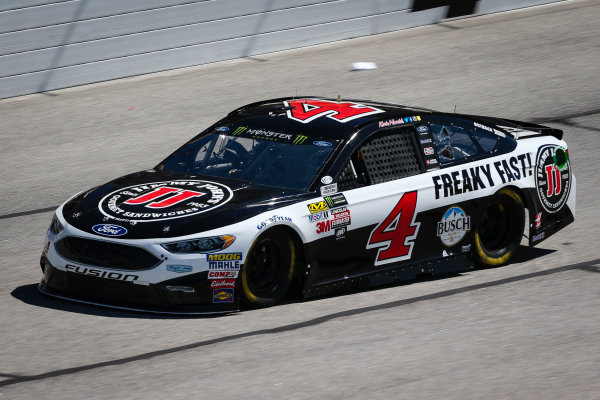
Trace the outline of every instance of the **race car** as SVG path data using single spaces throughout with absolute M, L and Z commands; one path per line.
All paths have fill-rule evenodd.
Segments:
M 166 313 L 228 313 L 245 307 L 266 307 L 278 303 L 292 287 L 309 297 L 413 279 L 418 276 L 453 273 L 483 266 L 492 268 L 506 264 L 520 245 L 528 221 L 528 245 L 535 246 L 574 221 L 576 184 L 562 130 L 501 118 L 446 113 L 380 102 L 313 97 L 272 99 L 240 107 L 192 139 L 152 169 L 131 174 L 77 194 L 58 207 L 47 232 L 41 263 L 43 275 L 39 290 L 54 297 L 116 308 Z

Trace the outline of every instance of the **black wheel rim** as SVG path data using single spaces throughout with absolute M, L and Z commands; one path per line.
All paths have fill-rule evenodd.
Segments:
M 249 258 L 246 270 L 246 277 L 248 285 L 252 293 L 260 297 L 268 297 L 278 290 L 283 256 L 280 248 L 274 241 L 267 239 L 256 244 Z
M 503 201 L 493 201 L 486 209 L 479 228 L 480 245 L 486 250 L 492 252 L 498 251 L 504 249 L 508 243 L 511 224 L 511 216 L 509 210 L 509 205 Z

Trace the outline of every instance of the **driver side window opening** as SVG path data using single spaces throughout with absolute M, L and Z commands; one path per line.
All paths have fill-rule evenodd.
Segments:
M 352 154 L 347 164 L 338 177 L 338 184 L 340 191 L 368 185 L 386 182 L 422 173 L 420 167 L 411 135 L 412 128 L 405 128 L 386 130 L 377 132 L 364 142 L 357 151 Z

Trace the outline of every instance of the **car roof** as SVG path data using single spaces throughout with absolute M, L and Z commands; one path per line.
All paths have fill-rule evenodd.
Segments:
M 347 139 L 359 129 L 374 122 L 394 120 L 401 118 L 408 118 L 432 113 L 434 111 L 428 109 L 367 100 L 351 99 L 338 99 L 315 96 L 303 96 L 299 97 L 287 97 L 271 99 L 245 105 L 229 113 L 227 118 L 219 123 L 247 125 L 257 128 L 302 134 L 312 138 L 325 137 L 333 139 Z M 379 112 L 368 115 L 360 115 L 343 123 L 329 116 L 323 116 L 307 121 L 295 120 L 289 116 L 293 104 L 297 106 L 299 102 L 309 102 L 313 100 L 322 101 L 332 103 L 351 103 L 372 108 L 376 108 Z

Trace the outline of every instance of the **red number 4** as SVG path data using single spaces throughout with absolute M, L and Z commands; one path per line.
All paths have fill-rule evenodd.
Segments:
M 380 247 L 375 261 L 375 265 L 379 265 L 403 260 L 410 259 L 415 239 L 418 233 L 420 223 L 415 221 L 416 216 L 415 212 L 417 197 L 417 191 L 404 193 L 392 211 L 372 232 L 366 247 L 368 249 Z

